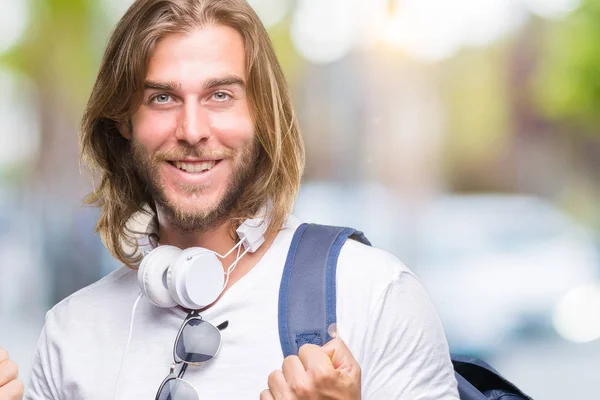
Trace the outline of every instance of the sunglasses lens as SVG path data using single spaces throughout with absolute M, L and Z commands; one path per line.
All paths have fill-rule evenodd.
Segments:
M 173 378 L 166 381 L 162 387 L 157 397 L 157 400 L 199 400 L 198 394 L 192 386 L 182 379 Z
M 199 319 L 190 319 L 185 325 L 178 339 L 175 349 L 177 357 L 181 360 L 190 363 L 201 363 L 209 360 L 216 355 L 220 347 L 221 339 L 221 335 L 218 329 L 211 324 Z

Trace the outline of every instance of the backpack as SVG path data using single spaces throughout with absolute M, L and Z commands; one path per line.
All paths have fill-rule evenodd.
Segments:
M 362 233 L 353 229 L 312 224 L 302 224 L 297 228 L 291 243 L 283 273 L 279 296 L 279 336 L 284 357 L 298 353 L 298 349 L 304 344 L 310 343 L 321 346 L 332 339 L 327 328 L 336 321 L 336 276 L 337 260 L 343 245 L 349 237 L 370 246 L 370 243 Z M 485 362 L 473 358 L 451 355 L 458 386 L 460 400 L 532 400 Z

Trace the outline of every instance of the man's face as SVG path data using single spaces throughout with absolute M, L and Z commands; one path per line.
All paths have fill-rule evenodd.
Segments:
M 199 231 L 214 227 L 225 221 L 253 172 L 257 151 L 254 129 L 246 95 L 246 73 L 244 45 L 241 35 L 233 29 L 225 26 L 208 26 L 184 35 L 169 35 L 158 43 L 150 59 L 142 105 L 131 118 L 131 135 L 125 130 L 124 136 L 132 138 L 133 157 L 141 177 L 147 182 L 159 211 L 177 228 L 184 231 Z

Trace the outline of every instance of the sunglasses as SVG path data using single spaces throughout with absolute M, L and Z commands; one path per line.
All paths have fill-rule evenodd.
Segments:
M 192 365 L 196 366 L 208 361 L 216 356 L 221 346 L 221 331 L 228 327 L 228 320 L 222 323 L 216 327 L 208 322 L 203 320 L 201 316 L 197 311 L 194 310 L 189 312 L 180 329 L 175 340 L 173 351 L 174 362 L 171 366 L 169 374 L 163 381 L 160 386 L 156 395 L 155 400 L 199 400 L 200 396 L 196 389 L 183 378 L 188 366 Z M 183 364 L 181 369 L 178 374 L 175 374 L 175 369 L 178 364 Z

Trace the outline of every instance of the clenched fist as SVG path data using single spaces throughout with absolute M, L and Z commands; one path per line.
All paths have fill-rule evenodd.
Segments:
M 0 400 L 18 400 L 22 399 L 24 388 L 23 383 L 17 379 L 18 373 L 18 367 L 16 363 L 9 359 L 9 355 L 4 349 L 0 348 Z
M 298 356 L 290 356 L 285 359 L 281 370 L 276 370 L 269 375 L 268 382 L 268 389 L 261 393 L 259 400 L 359 400 L 361 396 L 361 371 L 360 367 L 348 348 L 342 340 L 335 338 L 322 347 L 309 344 L 303 345 L 299 350 Z

